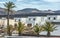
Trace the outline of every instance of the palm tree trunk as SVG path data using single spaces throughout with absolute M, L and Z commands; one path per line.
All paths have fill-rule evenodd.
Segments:
M 37 33 L 37 36 L 39 36 L 39 33 Z
M 22 33 L 19 33 L 19 37 L 21 34 Z
M 7 25 L 8 31 L 7 33 L 10 37 L 11 35 L 9 23 L 9 10 L 8 8 L 7 20 Z
M 50 32 L 48 30 L 47 34 L 48 38 L 50 36 Z
M 21 33 L 19 30 L 19 35 L 20 37 Z

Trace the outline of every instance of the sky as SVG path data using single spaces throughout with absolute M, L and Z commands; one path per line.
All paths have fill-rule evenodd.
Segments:
M 4 8 L 3 3 L 10 1 L 14 2 L 16 6 L 17 7 L 13 9 L 15 10 L 20 10 L 26 8 L 35 8 L 41 10 L 49 10 L 47 9 L 54 10 L 60 10 L 60 0 L 0 0 L 0 7 Z

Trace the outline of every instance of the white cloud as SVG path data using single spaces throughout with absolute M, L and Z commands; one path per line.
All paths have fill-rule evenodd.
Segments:
M 37 1 L 33 2 L 30 2 L 30 4 L 38 4 L 40 2 L 35 2 Z
M 42 1 L 51 2 L 60 2 L 60 0 L 44 0 Z
M 19 1 L 25 1 L 23 0 L 16 0 Z
M 4 2 L 0 2 L 1 3 L 6 3 Z

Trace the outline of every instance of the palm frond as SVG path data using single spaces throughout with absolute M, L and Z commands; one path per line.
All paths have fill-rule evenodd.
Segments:
M 47 24 L 43 25 L 44 31 L 51 31 L 49 32 L 56 30 L 57 26 L 51 23 L 51 22 L 47 22 L 45 23 Z

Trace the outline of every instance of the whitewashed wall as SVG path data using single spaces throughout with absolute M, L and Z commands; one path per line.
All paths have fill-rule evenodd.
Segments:
M 11 25 L 15 25 L 13 24 L 18 23 L 19 19 L 22 20 L 20 21 L 26 25 L 30 23 L 33 25 L 37 25 L 36 24 L 40 25 L 44 24 L 47 20 L 48 21 L 60 22 L 60 15 L 50 15 L 46 16 L 37 16 L 25 17 L 20 18 L 8 19 L 10 20 L 9 23 Z M 7 23 L 7 19 L 6 18 L 2 18 L 1 20 L 0 18 L 0 25 L 5 25 L 6 27 Z M 53 20 L 54 17 L 56 17 L 56 20 Z M 50 21 L 48 18 L 49 16 L 51 19 Z M 31 20 L 29 20 L 30 17 Z M 35 20 L 32 19 L 36 18 L 35 19 Z M 16 20 L 16 21 L 15 22 L 15 20 Z

